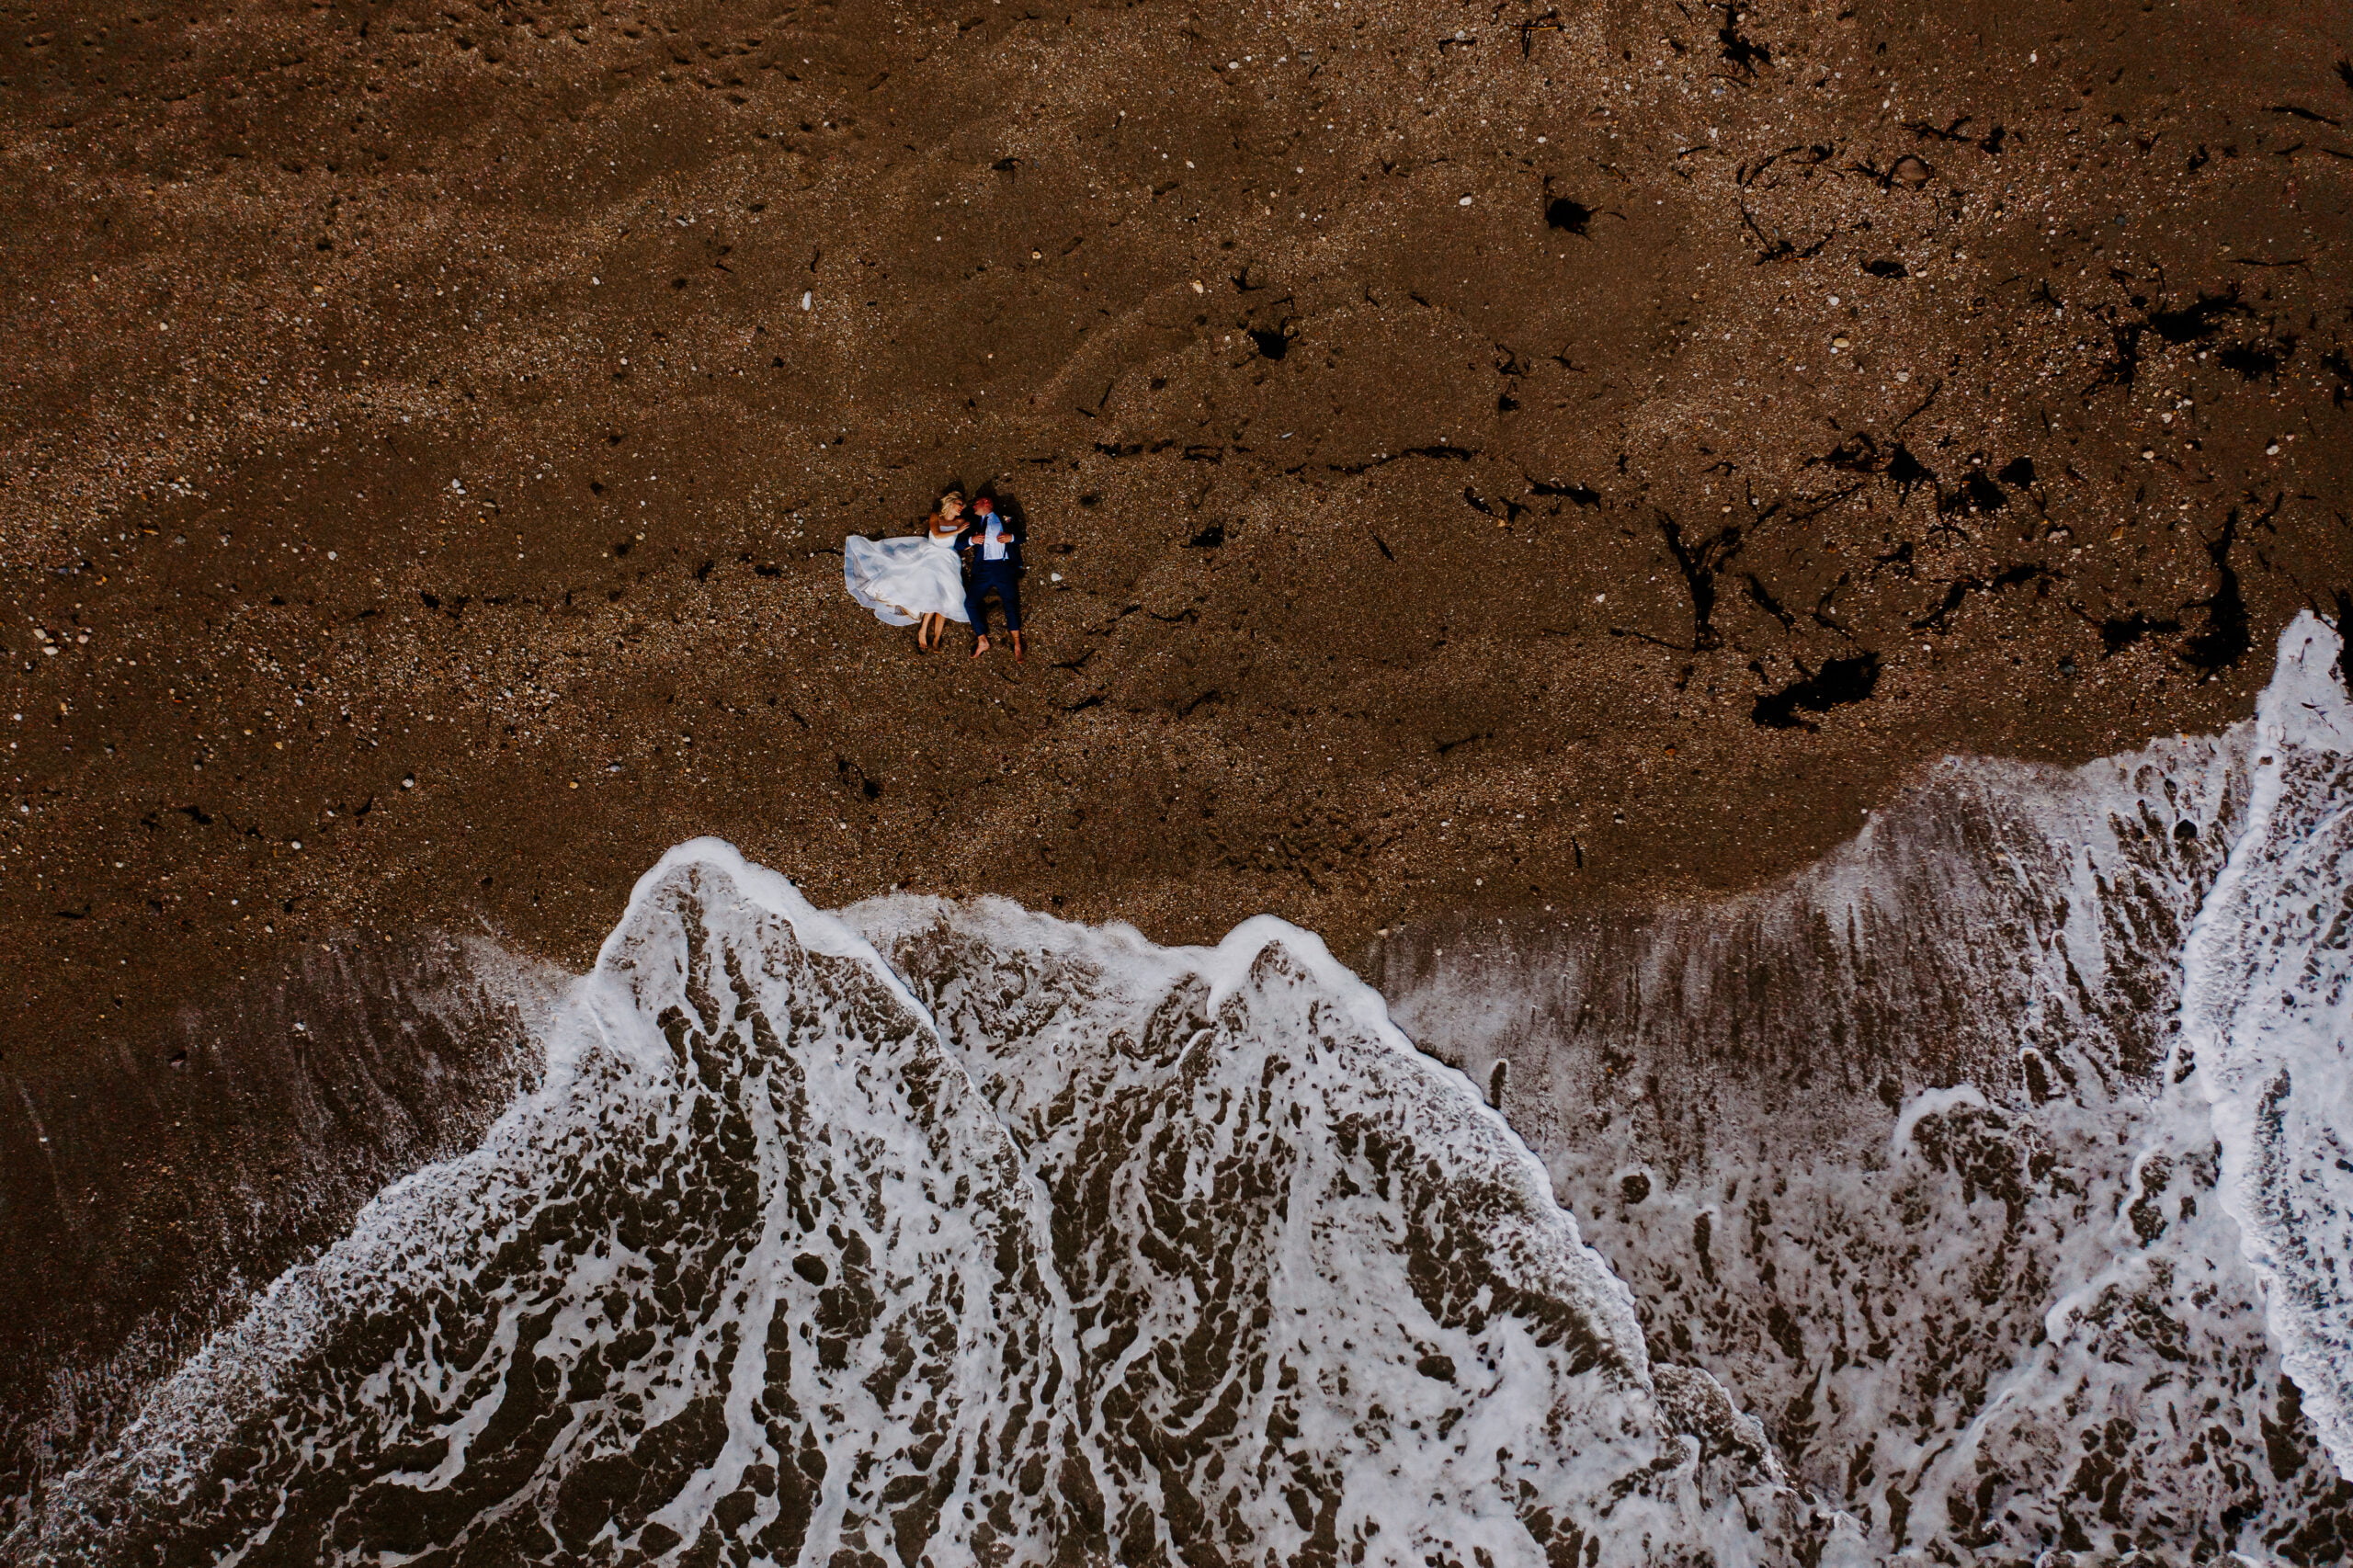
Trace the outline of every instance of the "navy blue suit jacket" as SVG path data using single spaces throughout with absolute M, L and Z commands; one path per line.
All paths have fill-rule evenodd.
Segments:
M 974 515 L 955 538 L 955 547 L 976 571 L 985 564 L 1006 564 L 1017 575 L 1024 572 L 1021 548 L 1027 530 L 1018 521 L 998 513 L 995 519 L 1001 526 L 1001 535 L 1006 536 L 1006 558 L 1004 563 L 984 562 L 981 551 L 981 535 L 984 521 Z

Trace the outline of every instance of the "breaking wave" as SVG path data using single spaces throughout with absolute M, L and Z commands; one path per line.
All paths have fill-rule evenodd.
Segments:
M 2353 1547 L 2353 1138 L 2347 943 L 2353 929 L 2353 727 L 2337 632 L 2307 615 L 2289 627 L 2257 717 L 2219 737 L 2174 739 L 2073 770 L 1954 758 L 1820 865 L 1768 892 L 1617 919 L 1459 923 L 1387 943 L 1372 971 L 1404 1028 L 1492 1086 L 1593 1244 L 1634 1293 L 1654 1353 L 1705 1366 L 1758 1416 L 1793 1483 L 1860 1529 L 1872 1561 L 2088 1560 L 2340 1562 Z
M 2353 1528 L 2353 1107 L 2347 952 L 2353 938 L 2353 726 L 2333 630 L 2301 617 L 2254 722 L 2071 770 L 1954 760 L 1821 866 L 1756 895 L 1602 919 L 1458 922 L 1376 949 L 1371 990 L 1299 929 L 1255 919 L 1213 949 L 1154 948 L 1127 927 L 1081 928 L 1002 903 L 889 898 L 827 914 L 714 840 L 665 856 L 540 1040 L 546 1071 L 473 1151 L 387 1188 L 338 1244 L 288 1274 L 156 1391 L 118 1443 L 47 1491 L 8 1547 L 37 1563 L 1432 1563 L 1594 1568 L 1603 1563 L 2341 1561 Z
M 2272 1338 L 2339 1473 L 2353 1479 L 2353 710 L 2331 664 L 2344 664 L 2337 638 L 2306 619 L 2283 637 L 2278 670 L 2256 716 L 2247 825 L 2191 931 L 2184 957 L 2183 1036 L 2177 1077 L 2193 1074 L 2212 1111 L 2223 1203 L 2241 1230 L 2243 1254 L 2263 1279 Z
M 1815 1527 L 1748 1421 L 1704 1372 L 1652 1365 L 1627 1292 L 1583 1244 L 1528 1152 L 1461 1077 L 1416 1053 L 1312 936 L 1254 920 L 1214 950 L 1159 950 L 1125 930 L 1085 931 L 1009 907 L 894 901 L 830 916 L 715 841 L 676 849 L 649 874 L 550 1044 L 548 1078 L 470 1154 L 392 1187 L 324 1257 L 291 1272 L 164 1388 L 115 1450 L 55 1489 L 24 1544 L 32 1562 L 1017 1563 L 1172 1561 L 1775 1561 Z

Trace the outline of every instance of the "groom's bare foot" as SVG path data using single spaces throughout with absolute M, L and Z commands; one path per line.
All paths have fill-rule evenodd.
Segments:
M 977 636 L 972 656 L 976 658 L 990 651 L 991 644 L 988 637 L 984 634 Z
M 1012 648 L 1017 662 L 1026 662 L 1026 647 L 1023 631 L 1016 630 L 1010 633 Z

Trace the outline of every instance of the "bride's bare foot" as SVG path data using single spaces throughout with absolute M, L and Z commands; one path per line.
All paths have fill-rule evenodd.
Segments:
M 977 637 L 972 656 L 976 658 L 988 652 L 991 646 L 990 640 L 984 633 Z

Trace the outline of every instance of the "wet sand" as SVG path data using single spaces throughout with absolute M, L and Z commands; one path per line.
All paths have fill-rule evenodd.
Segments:
M 663 847 L 716 833 L 831 904 L 892 888 L 981 894 L 1193 941 L 1269 909 L 1350 950 L 1423 919 L 1750 887 L 1811 860 L 1946 752 L 2077 760 L 2245 714 L 2284 619 L 2350 591 L 2347 213 L 2353 94 L 2325 7 L 1992 6 L 1939 18 L 1893 6 L 1627 7 L 1566 17 L 1370 6 L 1063 10 L 991 4 L 468 14 L 403 6 L 185 14 L 36 6 L 1 21 L 0 631 L 11 767 L 0 855 L 0 957 L 17 975 L 6 1156 L 28 1271 L 77 1270 L 29 1337 L 102 1340 L 154 1297 L 114 1270 L 170 1228 L 166 1171 L 195 1157 L 157 1119 L 63 1174 L 33 1127 L 79 1096 L 174 1081 L 171 1053 L 309 960 L 392 962 L 436 932 L 468 933 L 579 970 Z M 917 654 L 842 593 L 840 540 L 910 530 L 947 483 L 995 484 L 1030 523 L 1032 660 Z

